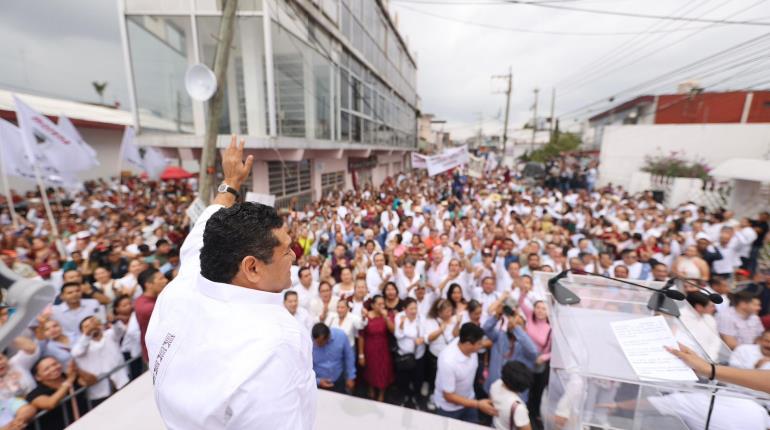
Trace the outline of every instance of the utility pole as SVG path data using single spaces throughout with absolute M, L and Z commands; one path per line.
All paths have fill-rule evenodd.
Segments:
M 504 163 L 505 158 L 507 149 L 507 136 L 509 120 L 509 115 L 510 105 L 512 90 L 512 70 L 509 65 L 509 71 L 507 75 L 497 76 L 493 76 L 493 78 L 502 79 L 507 79 L 507 85 L 505 93 L 506 95 L 506 104 L 504 122 L 504 127 L 502 137 L 502 150 L 501 163 Z
M 551 103 L 550 110 L 549 131 L 549 135 L 551 140 L 553 140 L 554 136 L 555 119 L 554 114 L 555 116 L 555 105 L 556 91 L 555 87 L 552 88 Z
M 532 130 L 533 129 L 532 133 L 531 148 L 533 151 L 535 148 L 535 144 L 537 128 L 537 117 L 538 101 L 538 97 L 539 89 L 535 87 L 534 92 L 533 118 Z
M 219 121 L 222 111 L 225 84 L 234 30 L 238 0 L 223 0 L 223 10 L 218 33 L 217 44 L 214 66 L 214 73 L 216 77 L 217 89 L 209 103 L 206 121 L 206 131 L 200 166 L 199 179 L 199 197 L 207 206 L 210 201 L 216 169 L 215 168 L 216 163 L 217 139 L 219 132 Z
M 477 112 L 477 114 L 479 122 L 479 127 L 477 137 L 477 151 L 481 146 L 483 138 L 483 112 Z

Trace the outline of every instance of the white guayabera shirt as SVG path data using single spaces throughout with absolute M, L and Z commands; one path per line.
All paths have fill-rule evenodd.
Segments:
M 223 206 L 212 205 L 203 212 L 181 249 L 181 267 L 179 275 L 164 290 L 158 298 L 150 321 L 146 338 L 156 403 L 168 429 L 199 430 L 229 429 L 308 430 L 314 426 L 317 393 L 315 375 L 312 366 L 312 345 L 309 334 L 284 307 L 282 294 L 264 292 L 227 284 L 211 282 L 201 276 L 199 255 L 206 221 Z

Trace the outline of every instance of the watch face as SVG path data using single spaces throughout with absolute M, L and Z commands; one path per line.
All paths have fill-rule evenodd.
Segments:
M 218 187 L 217 191 L 221 193 L 227 192 L 227 190 L 228 186 L 225 184 L 220 184 Z

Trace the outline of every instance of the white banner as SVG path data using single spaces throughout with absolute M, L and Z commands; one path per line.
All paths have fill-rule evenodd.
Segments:
M 411 158 L 412 168 L 427 168 L 427 164 L 426 162 L 427 156 L 414 152 L 411 153 Z
M 468 163 L 469 159 L 469 156 L 466 145 L 460 147 L 444 150 L 441 154 L 427 157 L 426 162 L 429 175 L 433 176 L 462 165 Z
M 58 122 L 58 127 L 64 134 L 76 142 L 82 152 L 88 156 L 89 164 L 90 162 L 89 168 L 98 167 L 100 164 L 98 160 L 97 153 L 88 143 L 86 143 L 71 121 L 66 116 L 60 115 Z
M 135 130 L 131 126 L 125 128 L 121 146 L 121 153 L 122 159 L 138 169 L 146 172 L 150 179 L 157 180 L 166 168 L 167 163 L 161 151 L 156 148 L 148 147 L 139 147 L 134 144 Z
M 31 160 L 31 155 L 27 153 L 20 129 L 14 125 L 4 120 L 0 119 L 0 160 L 2 160 L 4 171 L 6 175 L 14 176 L 36 182 L 35 169 Z M 45 184 L 55 186 L 62 186 L 70 188 L 78 187 L 78 180 L 74 176 L 56 171 L 54 168 L 45 165 L 45 159 L 39 159 L 38 167 L 40 170 L 41 178 Z
M 468 172 L 468 176 L 476 178 L 482 178 L 484 174 L 484 170 L 486 160 L 480 157 L 476 157 L 472 155 L 469 155 Z
M 45 116 L 37 112 L 14 95 L 18 123 L 27 149 L 41 165 L 45 166 L 44 171 L 53 168 L 56 172 L 64 174 L 88 170 L 92 166 L 90 157 L 73 138 L 64 133 L 58 126 Z

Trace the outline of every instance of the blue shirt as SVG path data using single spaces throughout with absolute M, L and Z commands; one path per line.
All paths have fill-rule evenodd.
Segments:
M 355 358 L 353 351 L 344 332 L 340 329 L 336 328 L 330 328 L 330 338 L 323 347 L 318 347 L 314 342 L 313 349 L 313 368 L 316 374 L 316 380 L 317 384 L 321 379 L 327 379 L 333 382 L 338 381 L 344 370 L 347 380 L 355 379 L 356 375 Z
M 524 330 L 519 326 L 514 328 L 513 333 L 515 340 L 513 347 L 513 353 L 508 357 L 511 346 L 511 339 L 507 334 L 505 327 L 500 320 L 494 317 L 490 317 L 482 326 L 486 335 L 493 343 L 490 353 L 489 368 L 489 375 L 484 387 L 488 394 L 491 384 L 500 379 L 503 365 L 509 361 L 519 361 L 527 365 L 530 369 L 534 369 L 538 351 L 536 346 Z

